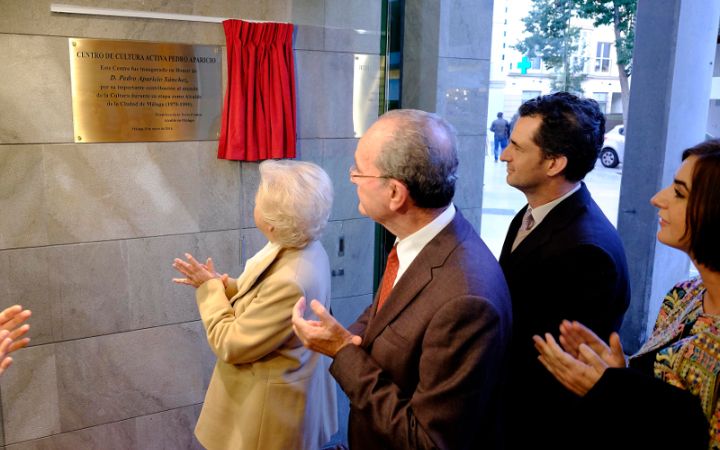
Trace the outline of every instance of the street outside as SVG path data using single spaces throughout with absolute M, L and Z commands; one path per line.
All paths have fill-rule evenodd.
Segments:
M 481 229 L 481 236 L 495 256 L 499 257 L 508 227 L 513 217 L 526 203 L 524 195 L 520 191 L 506 184 L 506 163 L 501 161 L 495 162 L 492 155 L 486 155 L 484 175 L 483 209 Z M 598 160 L 594 169 L 586 176 L 585 181 L 592 196 L 613 225 L 617 226 L 617 221 L 621 175 L 621 166 L 612 169 L 603 167 Z

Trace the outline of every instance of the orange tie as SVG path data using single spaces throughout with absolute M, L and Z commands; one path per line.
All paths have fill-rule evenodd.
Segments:
M 389 254 L 378 297 L 378 304 L 376 313 L 380 311 L 380 310 L 392 291 L 394 282 L 398 272 L 399 266 L 399 262 L 397 254 L 396 246 L 395 244 Z

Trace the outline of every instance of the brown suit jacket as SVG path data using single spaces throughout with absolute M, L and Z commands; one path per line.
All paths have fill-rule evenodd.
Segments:
M 346 346 L 336 356 L 330 370 L 350 399 L 349 440 L 351 449 L 438 449 L 494 448 L 497 435 L 498 383 L 503 371 L 505 350 L 509 342 L 511 325 L 511 308 L 507 285 L 497 261 L 458 210 L 452 222 L 427 244 L 397 283 L 380 312 L 375 316 L 377 299 L 349 329 L 363 337 L 362 346 Z
M 300 296 L 318 299 L 328 308 L 330 299 L 330 273 L 327 255 L 319 242 L 313 242 L 303 249 L 281 249 L 271 254 L 238 280 L 238 294 L 229 301 L 226 297 L 223 284 L 217 279 L 206 282 L 198 289 L 196 295 L 202 322 L 206 329 L 210 346 L 218 358 L 195 431 L 199 441 L 209 450 L 279 450 L 296 449 L 317 450 L 338 429 L 335 384 L 327 371 L 329 363 L 327 358 L 304 348 L 292 331 L 291 318 L 293 306 Z

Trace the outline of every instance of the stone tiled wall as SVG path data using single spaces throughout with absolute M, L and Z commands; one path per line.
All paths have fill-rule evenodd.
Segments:
M 405 27 L 405 45 L 403 51 L 403 106 L 435 111 L 449 121 L 458 132 L 458 148 L 460 161 L 458 183 L 454 202 L 479 233 L 482 211 L 482 197 L 484 157 L 488 131 L 485 127 L 487 115 L 493 0 L 418 0 L 406 2 Z
M 199 448 L 192 433 L 214 362 L 197 315 L 192 289 L 172 285 L 171 259 L 188 251 L 200 257 L 212 256 L 220 270 L 238 274 L 244 261 L 265 243 L 253 224 L 252 211 L 258 165 L 216 160 L 216 142 L 74 144 L 67 37 L 120 39 L 224 45 L 222 26 L 214 24 L 50 14 L 50 0 L 0 0 L 0 165 L 0 308 L 17 302 L 32 309 L 32 345 L 17 354 L 15 364 L 0 381 L 3 434 L 0 447 L 15 450 L 46 449 L 172 449 Z M 333 311 L 345 323 L 350 323 L 371 300 L 374 224 L 357 212 L 357 197 L 346 177 L 355 146 L 352 117 L 354 54 L 379 55 L 381 0 L 252 1 L 76 0 L 72 4 L 263 20 L 289 21 L 298 24 L 295 46 L 298 91 L 299 157 L 320 164 L 330 173 L 337 193 L 330 223 L 322 241 L 330 256 L 333 269 L 342 269 L 344 274 L 333 278 Z M 345 237 L 345 254 L 338 255 L 338 239 Z

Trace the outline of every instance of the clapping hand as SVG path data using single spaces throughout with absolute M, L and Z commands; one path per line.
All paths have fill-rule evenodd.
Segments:
M 568 389 L 578 395 L 583 396 L 595 385 L 608 367 L 626 367 L 625 359 L 618 333 L 612 333 L 609 346 L 590 330 L 578 322 L 563 321 L 560 328 L 560 346 L 550 333 L 546 333 L 544 339 L 539 336 L 533 336 L 535 346 L 540 354 L 538 358 L 548 371 Z
M 174 259 L 173 267 L 185 276 L 182 278 L 173 278 L 173 282 L 192 286 L 197 288 L 210 279 L 219 278 L 226 287 L 227 285 L 228 274 L 221 275 L 215 272 L 214 265 L 212 259 L 208 258 L 205 264 L 202 264 L 193 258 L 191 254 L 185 252 L 186 262 L 179 258 Z
M 24 323 L 32 314 L 30 310 L 25 310 L 19 305 L 13 305 L 0 312 L 0 375 L 12 364 L 13 358 L 7 355 L 13 352 L 27 346 L 31 339 L 23 336 L 30 330 L 30 325 Z
M 612 332 L 608 345 L 591 330 L 579 322 L 575 321 L 572 322 L 565 320 L 560 324 L 560 343 L 564 350 L 568 352 L 577 358 L 579 355 L 579 349 L 582 343 L 588 346 L 610 367 L 624 367 L 627 365 L 618 334 Z
M 293 329 L 305 347 L 328 356 L 334 357 L 338 351 L 347 345 L 360 345 L 362 341 L 361 337 L 351 333 L 335 320 L 321 303 L 313 299 L 309 306 L 318 317 L 318 321 L 304 319 L 304 315 L 306 308 L 306 301 L 305 297 L 301 297 L 294 307 L 292 317 Z

